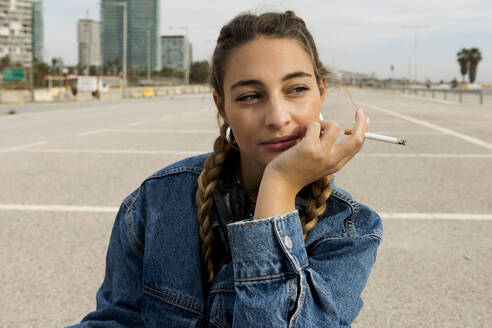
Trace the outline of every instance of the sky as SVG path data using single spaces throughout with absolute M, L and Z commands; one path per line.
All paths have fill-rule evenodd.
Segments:
M 483 58 L 478 67 L 476 82 L 492 84 L 492 0 L 404 0 L 303 0 L 264 1 L 198 0 L 168 1 L 160 0 L 160 30 L 162 35 L 186 33 L 181 27 L 188 27 L 188 35 L 193 47 L 193 61 L 210 60 L 220 28 L 238 14 L 247 11 L 258 12 L 292 10 L 305 21 L 315 40 L 321 59 L 326 66 L 334 69 L 375 75 L 379 78 L 414 78 L 414 45 L 417 40 L 417 79 L 421 81 L 430 80 L 436 82 L 462 78 L 456 58 L 456 53 L 463 48 L 478 47 Z M 45 46 L 44 55 L 45 61 L 50 62 L 52 57 L 62 57 L 66 65 L 76 65 L 78 58 L 76 27 L 78 19 L 88 18 L 99 20 L 100 0 L 44 0 Z M 429 26 L 416 30 L 401 27 L 405 26 Z

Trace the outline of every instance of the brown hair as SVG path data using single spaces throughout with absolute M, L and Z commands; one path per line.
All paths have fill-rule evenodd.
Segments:
M 297 40 L 311 57 L 317 82 L 321 86 L 321 79 L 334 80 L 333 75 L 321 64 L 314 41 L 303 20 L 290 10 L 284 13 L 266 13 L 259 15 L 247 13 L 238 16 L 222 27 L 212 59 L 212 63 L 209 77 L 211 86 L 223 100 L 223 83 L 226 64 L 232 50 L 260 36 Z M 198 188 L 196 193 L 197 211 L 203 263 L 206 268 L 203 272 L 205 281 L 209 287 L 212 285 L 215 275 L 211 254 L 212 250 L 212 240 L 213 236 L 210 222 L 213 203 L 212 193 L 224 168 L 231 162 L 233 155 L 237 155 L 237 150 L 226 141 L 225 132 L 228 126 L 217 112 L 220 129 L 220 136 L 215 140 L 213 153 L 206 158 L 203 170 L 198 179 Z M 329 183 L 332 176 L 326 176 L 311 184 L 312 198 L 306 210 L 306 215 L 300 218 L 305 239 L 310 231 L 314 228 L 318 221 L 318 217 L 326 211 L 326 201 L 331 194 L 332 189 Z

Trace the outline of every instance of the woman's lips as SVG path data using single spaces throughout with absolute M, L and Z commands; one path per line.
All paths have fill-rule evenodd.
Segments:
M 300 137 L 293 137 L 286 139 L 272 142 L 262 143 L 262 145 L 266 147 L 268 149 L 274 151 L 282 151 L 292 147 L 293 146 L 298 142 L 299 138 Z

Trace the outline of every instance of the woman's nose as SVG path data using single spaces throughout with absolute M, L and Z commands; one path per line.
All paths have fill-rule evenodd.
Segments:
M 270 97 L 268 103 L 267 101 L 266 108 L 265 125 L 269 127 L 276 127 L 274 128 L 282 127 L 289 124 L 291 120 L 291 118 L 288 104 L 282 101 L 281 97 L 275 97 Z

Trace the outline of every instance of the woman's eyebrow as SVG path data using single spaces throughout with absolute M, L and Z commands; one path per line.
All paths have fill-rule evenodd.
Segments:
M 248 86 L 253 85 L 260 86 L 265 84 L 259 80 L 252 79 L 248 79 L 246 80 L 241 80 L 233 84 L 230 88 L 231 91 L 235 88 L 242 86 Z M 312 77 L 312 75 L 308 73 L 301 71 L 296 71 L 298 72 L 293 72 L 286 75 L 282 78 L 282 82 L 286 81 L 290 79 L 301 77 Z
M 230 90 L 234 90 L 233 89 L 241 86 L 256 85 L 263 85 L 262 81 L 251 79 L 248 80 L 241 80 L 233 84 L 230 88 Z
M 308 73 L 302 71 L 298 71 L 296 72 L 290 73 L 285 76 L 282 80 L 283 82 L 287 80 L 299 77 L 312 77 L 312 75 Z

